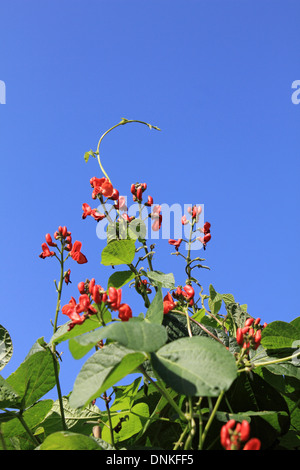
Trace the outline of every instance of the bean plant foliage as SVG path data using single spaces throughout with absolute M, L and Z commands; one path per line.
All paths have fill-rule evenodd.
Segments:
M 202 207 L 194 205 L 181 217 L 180 224 L 189 226 L 189 237 L 166 240 L 166 249 L 182 263 L 182 278 L 178 279 L 160 264 L 155 255 L 155 244 L 146 235 L 146 221 L 150 221 L 153 232 L 159 232 L 164 221 L 161 206 L 153 204 L 153 196 L 147 195 L 147 184 L 129 182 L 130 198 L 138 207 L 138 216 L 130 216 L 125 197 L 121 196 L 104 170 L 100 156 L 100 145 L 107 132 L 129 123 L 142 123 L 155 131 L 160 129 L 142 121 L 123 119 L 101 136 L 96 149 L 85 152 L 84 159 L 89 165 L 96 159 L 101 169 L 100 177 L 91 177 L 92 199 L 98 207 L 94 210 L 89 203 L 82 203 L 82 219 L 92 217 L 97 224 L 108 224 L 99 260 L 110 272 L 107 285 L 103 286 L 95 273 L 90 279 L 71 280 L 78 286 L 72 296 L 68 294 L 71 272 L 68 263 L 86 264 L 87 260 L 82 242 L 73 239 L 73 234 L 65 227 L 58 227 L 53 236 L 46 234 L 39 258 L 58 264 L 59 281 L 55 283 L 57 297 L 52 335 L 47 343 L 43 337 L 38 338 L 17 370 L 6 378 L 0 377 L 0 448 L 4 450 L 71 450 L 136 451 L 144 450 L 171 451 L 229 450 L 300 450 L 300 316 L 288 323 L 280 320 L 265 324 L 262 311 L 259 316 L 248 313 L 247 304 L 240 304 L 233 294 L 222 292 L 221 287 L 210 285 L 207 293 L 202 290 L 201 279 L 208 268 L 199 254 L 208 249 L 213 231 L 209 222 L 197 227 Z M 63 359 L 58 352 L 59 344 L 67 342 L 74 360 L 85 359 L 68 396 L 62 395 L 59 376 L 63 371 Z M 0 325 L 0 369 L 4 369 L 13 354 L 12 340 L 4 325 Z M 144 311 L 135 312 L 129 297 L 133 295 L 139 297 Z M 55 401 L 44 397 L 54 388 L 57 392 Z M 199 251 L 192 249 L 195 242 L 200 244 Z M 67 298 L 62 301 L 63 289 Z

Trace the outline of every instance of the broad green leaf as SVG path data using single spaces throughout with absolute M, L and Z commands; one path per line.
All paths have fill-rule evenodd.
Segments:
M 300 355 L 289 360 L 289 359 L 283 362 L 275 362 L 278 360 L 282 360 L 285 358 L 290 357 L 294 355 L 298 352 L 299 354 L 299 349 L 289 348 L 271 349 L 265 350 L 263 346 L 259 346 L 257 350 L 253 351 L 252 349 L 250 356 L 251 363 L 256 367 L 260 367 L 261 364 L 274 374 L 287 377 L 287 376 L 294 377 L 300 380 Z
M 7 408 L 18 408 L 18 403 L 20 402 L 20 398 L 16 391 L 12 388 L 6 380 L 1 376 L 0 377 L 0 409 Z
M 234 357 L 225 347 L 216 341 L 210 338 L 194 336 L 195 337 L 182 338 L 167 344 L 155 353 L 151 353 L 151 363 L 153 368 L 165 383 L 179 393 L 189 396 L 218 396 L 221 391 L 228 390 L 237 375 L 237 370 Z
M 135 240 L 113 240 L 102 250 L 101 263 L 106 266 L 126 264 L 131 264 L 135 256 Z
M 121 271 L 113 273 L 109 278 L 107 288 L 111 287 L 115 287 L 117 289 L 121 288 L 123 286 L 129 282 L 133 279 L 134 279 L 135 275 L 132 271 L 128 270 L 126 271 Z
M 211 283 L 209 287 L 210 297 L 208 301 L 209 307 L 212 313 L 215 315 L 218 313 L 222 305 L 223 299 L 222 295 L 216 292 L 213 286 L 212 287 Z
M 269 349 L 288 348 L 293 347 L 293 343 L 300 340 L 300 330 L 291 324 L 281 321 L 274 321 L 266 326 L 262 331 L 262 336 L 261 343 L 264 348 Z
M 144 272 L 144 273 L 148 278 L 154 286 L 164 288 L 171 289 L 175 288 L 175 281 L 173 273 L 170 273 L 166 274 L 159 271 L 146 271 L 148 272 Z
M 67 431 L 62 431 L 51 434 L 47 437 L 44 442 L 40 445 L 39 450 L 71 450 L 75 451 L 84 450 L 104 450 L 104 447 L 101 446 L 96 439 L 87 436 L 83 434 L 75 433 Z
M 79 432 L 88 435 L 92 432 L 92 428 L 101 415 L 99 408 L 93 404 L 89 404 L 85 409 L 74 409 L 69 406 L 69 401 L 67 397 L 63 397 L 63 404 L 65 421 L 68 430 L 72 430 L 72 432 Z M 63 430 L 59 401 L 58 400 L 53 403 L 54 404 L 41 424 L 47 436 L 48 435 Z
M 226 305 L 226 309 L 229 317 L 232 319 L 238 329 L 238 327 L 243 327 L 245 322 L 245 321 L 249 316 L 246 311 L 242 309 L 241 305 L 237 303 L 227 303 Z
M 147 235 L 147 228 L 144 222 L 140 219 L 134 219 L 129 223 L 128 228 L 128 234 L 130 238 L 134 240 L 139 239 L 145 239 Z
M 73 390 L 70 397 L 69 403 L 72 408 L 78 408 L 86 405 L 94 399 L 98 398 L 103 392 L 114 385 L 129 374 L 133 372 L 137 367 L 143 363 L 146 358 L 144 353 L 131 350 L 117 343 L 111 343 L 94 353 L 84 364 L 75 381 Z
M 20 444 L 21 448 L 25 450 L 29 448 L 30 449 L 34 447 L 34 445 L 20 421 L 17 417 L 3 424 L 2 425 L 2 431 L 7 449 L 9 450 L 15 448 L 10 443 L 11 439 L 18 439 Z M 22 416 L 27 426 L 33 434 L 45 417 L 51 408 L 53 403 L 51 399 L 43 400 L 38 402 L 23 412 Z
M 129 385 L 113 387 L 114 391 L 115 398 L 112 405 L 110 407 L 111 412 L 118 411 L 126 410 L 130 410 L 137 393 L 142 378 L 138 377 Z
M 60 342 L 68 340 L 81 334 L 86 333 L 102 326 L 101 321 L 97 317 L 97 315 L 93 315 L 85 320 L 83 324 L 79 325 L 75 325 L 69 332 L 69 326 L 72 321 L 69 321 L 63 325 L 59 327 L 55 334 L 52 337 L 49 344 L 59 344 Z M 105 323 L 111 321 L 111 315 L 109 311 L 102 305 L 101 306 L 102 313 Z
M 235 303 L 235 300 L 233 295 L 231 294 L 222 294 L 222 298 L 225 304 L 231 303 Z
M 1 371 L 10 360 L 12 356 L 13 350 L 12 341 L 8 331 L 1 325 L 0 326 L 0 369 Z
M 139 432 L 143 427 L 149 416 L 149 409 L 146 403 L 138 403 L 132 407 L 130 411 L 122 411 L 118 413 L 114 416 L 112 416 L 112 427 L 114 428 L 119 425 L 119 431 L 114 433 L 114 438 L 115 442 L 121 442 L 131 437 Z M 102 432 L 102 438 L 109 443 L 111 443 L 110 431 L 108 427 L 104 426 Z
M 147 311 L 145 319 L 152 323 L 161 324 L 163 320 L 164 313 L 163 312 L 163 301 L 162 292 L 160 288 L 159 288 L 156 293 L 154 298 L 152 301 L 150 306 Z
M 51 352 L 48 348 L 30 355 L 19 367 L 19 368 L 6 379 L 7 384 L 13 388 L 20 397 L 20 401 L 17 408 L 23 409 L 27 408 L 41 398 L 56 385 L 53 363 L 53 357 Z
M 78 360 L 81 356 L 82 351 L 81 347 L 93 346 L 101 340 L 108 339 L 115 341 L 130 349 L 137 351 L 154 352 L 167 342 L 167 333 L 165 328 L 160 325 L 135 318 L 133 318 L 126 322 L 115 322 L 95 331 L 74 338 L 69 344 L 70 350 L 73 356 Z

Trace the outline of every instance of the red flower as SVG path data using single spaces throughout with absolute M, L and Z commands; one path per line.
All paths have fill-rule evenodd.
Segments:
M 204 234 L 210 233 L 210 229 L 211 225 L 209 222 L 206 222 L 204 225 L 202 230 Z
M 91 185 L 94 189 L 92 194 L 92 198 L 94 199 L 99 195 L 103 195 L 103 196 L 108 198 L 112 197 L 114 193 L 114 189 L 113 186 L 110 181 L 106 178 L 98 178 L 94 177 L 90 179 L 90 183 Z
M 72 327 L 76 324 L 81 324 L 85 321 L 85 317 L 80 315 L 77 310 L 78 310 L 78 307 L 75 299 L 72 297 L 68 304 L 62 307 L 62 313 L 68 316 L 72 322 Z
M 129 305 L 125 303 L 124 303 L 120 305 L 118 311 L 119 309 L 119 312 L 118 317 L 123 321 L 128 321 L 132 316 L 132 311 Z
M 259 439 L 255 438 L 251 438 L 245 445 L 243 449 L 244 450 L 260 450 L 261 446 L 261 443 Z
M 47 243 L 42 243 L 42 245 L 41 245 L 43 252 L 38 256 L 43 259 L 47 257 L 51 257 L 55 255 L 54 251 L 50 251 L 49 247 L 48 247 Z
M 169 239 L 169 244 L 174 246 L 176 251 L 178 251 L 179 248 L 182 241 L 182 239 L 174 240 L 176 239 Z
M 83 282 L 79 282 L 78 285 L 78 289 L 81 294 L 84 294 L 85 292 L 85 282 L 81 281 Z
M 236 424 L 235 420 L 231 419 L 226 424 L 222 426 L 220 433 L 220 441 L 222 446 L 227 450 L 240 450 L 241 446 L 241 443 L 246 441 L 249 439 L 250 431 L 250 423 L 244 420 L 240 423 Z M 251 438 L 246 444 L 242 450 L 259 450 L 261 444 L 258 438 Z
M 70 275 L 71 271 L 70 269 L 65 273 L 64 278 L 65 282 L 67 285 L 72 282 L 70 280 Z
M 182 291 L 182 293 L 184 296 L 185 297 L 189 300 L 191 300 L 194 296 L 195 293 L 193 287 L 190 285 L 185 285 L 185 286 Z
M 88 216 L 92 214 L 91 213 L 92 210 L 88 203 L 83 203 L 82 206 L 83 213 L 82 215 L 82 219 L 84 219 Z
M 100 213 L 99 213 L 97 209 L 92 209 L 87 203 L 83 203 L 82 206 L 83 213 L 82 215 L 82 219 L 84 219 L 88 216 L 91 215 L 97 222 L 105 218 L 105 215 Z
M 120 306 L 121 302 L 122 293 L 122 289 L 117 289 L 113 287 L 111 287 L 108 289 L 108 293 L 109 299 L 108 301 L 111 309 L 114 310 L 118 310 Z
M 163 303 L 163 310 L 164 314 L 166 314 L 170 311 L 174 309 L 176 305 L 170 293 L 168 292 L 164 298 Z
M 183 215 L 181 219 L 182 226 L 183 225 L 189 224 L 188 223 L 188 221 L 185 215 Z
M 153 204 L 153 197 L 149 195 L 148 198 L 147 202 L 143 205 L 148 206 L 154 205 Z
M 152 229 L 153 231 L 157 231 L 160 229 L 162 221 L 161 208 L 160 204 L 156 206 L 154 206 L 151 214 L 150 215 L 153 220 L 154 218 L 154 221 L 152 225 Z
M 115 208 L 120 210 L 125 211 L 127 210 L 126 201 L 125 197 L 124 196 L 120 196 L 114 206 Z
M 85 255 L 81 253 L 81 251 L 82 243 L 79 241 L 75 241 L 74 243 L 71 251 L 70 254 L 73 260 L 77 261 L 78 264 L 83 264 L 87 262 L 87 259 Z
M 48 232 L 45 236 L 46 241 L 49 246 L 53 247 L 57 247 L 57 244 L 53 242 L 50 234 Z

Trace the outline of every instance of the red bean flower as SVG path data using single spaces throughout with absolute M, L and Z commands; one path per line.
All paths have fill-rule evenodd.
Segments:
M 113 186 L 109 180 L 109 179 L 104 177 L 102 178 L 98 178 L 94 177 L 90 179 L 90 183 L 93 188 L 92 199 L 96 199 L 98 195 L 102 195 L 107 198 L 111 198 L 114 194 L 114 190 Z
M 118 316 L 121 320 L 122 321 L 128 321 L 132 316 L 132 311 L 129 305 L 125 303 L 122 303 L 119 307 L 118 312 L 119 310 Z
M 256 438 L 252 438 L 248 440 L 250 435 L 250 425 L 248 421 L 244 420 L 240 423 L 241 422 L 236 423 L 235 419 L 230 419 L 226 424 L 222 426 L 220 433 L 220 440 L 221 444 L 225 450 L 241 450 L 242 443 L 248 441 L 245 445 L 244 446 L 243 450 L 259 450 L 261 445 L 260 440 Z
M 176 305 L 170 293 L 168 292 L 164 298 L 163 303 L 163 313 L 166 314 L 170 311 L 174 309 Z
M 45 259 L 47 257 L 51 257 L 55 255 L 54 251 L 50 251 L 49 247 L 48 247 L 47 243 L 42 243 L 41 248 L 42 246 L 42 252 L 39 256 L 40 258 Z
M 174 246 L 176 251 L 178 251 L 179 248 L 181 243 L 182 243 L 182 239 L 174 240 L 176 239 L 169 239 L 169 244 Z
M 81 253 L 81 251 L 82 243 L 79 241 L 75 241 L 74 243 L 71 251 L 70 254 L 73 260 L 77 261 L 78 264 L 83 264 L 87 262 L 87 259 L 85 255 Z

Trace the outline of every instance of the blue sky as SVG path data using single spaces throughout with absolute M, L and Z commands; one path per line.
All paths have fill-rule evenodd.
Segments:
M 299 134 L 300 106 L 292 103 L 292 82 L 300 79 L 299 1 L 286 0 L 212 0 L 114 1 L 105 0 L 43 0 L 3 0 L 1 4 L 0 53 L 0 79 L 6 84 L 6 104 L 0 106 L 1 203 L 1 324 L 9 330 L 14 344 L 14 356 L 2 372 L 5 378 L 19 365 L 37 338 L 50 339 L 52 331 L 50 320 L 54 318 L 56 295 L 53 280 L 59 277 L 59 266 L 54 259 L 41 260 L 38 256 L 46 232 L 53 233 L 59 225 L 65 225 L 72 231 L 73 239 L 81 240 L 89 263 L 80 266 L 70 262 L 72 283 L 63 290 L 63 304 L 77 294 L 77 282 L 93 277 L 104 287 L 112 271 L 99 263 L 104 243 L 97 238 L 94 220 L 81 220 L 83 202 L 92 203 L 89 179 L 93 176 L 102 176 L 95 160 L 84 163 L 84 152 L 96 148 L 100 135 L 123 117 L 146 121 L 161 128 L 162 132 L 151 131 L 143 125 L 128 124 L 114 131 L 103 140 L 102 155 L 104 167 L 121 194 L 130 195 L 130 184 L 137 181 L 146 182 L 155 203 L 205 204 L 205 219 L 212 223 L 212 238 L 204 255 L 211 270 L 198 272 L 206 292 L 210 283 L 220 293 L 232 293 L 238 302 L 248 304 L 248 313 L 267 322 L 275 320 L 290 321 L 299 315 Z M 154 262 L 155 269 L 174 273 L 177 284 L 184 283 L 183 263 L 172 255 L 167 241 L 162 239 L 157 245 L 158 252 Z M 71 389 L 81 364 L 71 358 L 66 345 L 62 345 L 64 361 L 62 365 L 62 389 L 66 395 Z M 131 291 L 124 289 L 124 300 L 135 306 Z

